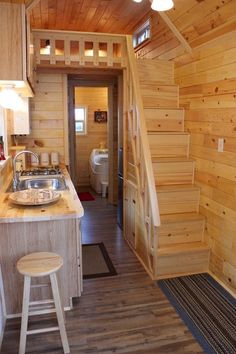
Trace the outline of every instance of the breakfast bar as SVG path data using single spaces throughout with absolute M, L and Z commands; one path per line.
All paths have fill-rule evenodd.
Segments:
M 0 194 L 0 201 L 1 205 L 0 216 L 0 261 L 2 273 L 7 317 L 17 316 L 21 314 L 23 283 L 23 277 L 17 272 L 16 267 L 17 260 L 23 256 L 33 252 L 54 252 L 62 256 L 64 262 L 63 266 L 58 273 L 58 280 L 61 296 L 61 300 L 65 309 L 70 309 L 72 306 L 72 297 L 77 297 L 81 295 L 82 289 L 82 269 L 80 219 L 83 215 L 84 211 L 70 178 L 66 169 L 64 167 L 63 172 L 67 188 L 58 192 L 62 195 L 59 200 L 51 204 L 33 206 L 17 205 L 11 202 L 9 198 L 10 193 L 5 192 Z M 43 286 L 35 281 L 33 287 L 31 300 L 37 304 L 38 298 L 47 300 L 51 297 L 47 285 L 48 281 L 46 277 Z

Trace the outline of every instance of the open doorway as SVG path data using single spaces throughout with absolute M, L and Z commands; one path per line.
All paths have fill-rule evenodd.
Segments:
M 96 190 L 94 183 L 91 183 L 91 169 L 89 160 L 92 152 L 100 149 L 101 153 L 108 154 L 108 201 L 113 204 L 117 204 L 118 188 L 118 151 L 122 134 L 121 124 L 123 113 L 121 96 L 122 98 L 122 75 L 118 76 L 113 74 L 107 77 L 104 74 L 92 76 L 86 75 L 70 75 L 68 78 L 68 93 L 69 115 L 69 146 L 70 172 L 73 182 L 76 187 L 85 186 L 91 186 Z M 101 187 L 98 191 L 102 192 Z

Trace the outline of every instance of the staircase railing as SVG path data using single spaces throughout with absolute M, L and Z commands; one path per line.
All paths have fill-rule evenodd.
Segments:
M 131 143 L 134 162 L 136 173 L 138 198 L 140 211 L 143 222 L 143 231 L 144 241 L 147 247 L 148 259 L 148 267 L 150 271 L 156 268 L 151 259 L 151 255 L 157 248 L 157 238 L 156 229 L 160 224 L 160 217 L 153 170 L 148 138 L 146 125 L 145 116 L 138 77 L 138 70 L 132 42 L 131 36 L 127 36 L 127 48 L 128 62 L 127 73 L 128 77 L 127 80 L 129 87 L 127 95 L 128 117 L 129 130 L 131 134 Z M 155 262 L 155 256 L 153 261 Z

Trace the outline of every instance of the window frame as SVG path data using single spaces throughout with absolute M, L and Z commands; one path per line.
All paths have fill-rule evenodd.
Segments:
M 74 108 L 74 114 L 75 130 L 75 134 L 78 135 L 87 135 L 87 128 L 88 112 L 88 107 L 84 105 L 76 105 Z M 82 120 L 76 119 L 76 112 L 75 114 L 76 109 L 82 109 L 80 108 L 84 109 L 85 114 L 84 115 L 84 121 Z M 84 128 L 82 132 L 76 131 L 76 122 L 80 122 L 84 123 Z
M 133 45 L 134 49 L 136 49 L 141 46 L 145 43 L 149 41 L 150 41 L 151 37 L 151 20 L 149 17 L 143 24 L 136 29 L 132 36 Z M 138 43 L 139 36 L 140 38 L 147 30 L 149 31 L 149 35 L 140 42 Z

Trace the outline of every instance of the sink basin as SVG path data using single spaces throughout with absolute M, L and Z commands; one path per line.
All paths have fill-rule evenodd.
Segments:
M 63 190 L 67 189 L 66 182 L 65 184 L 65 179 L 62 177 L 55 177 L 51 178 L 36 178 L 21 180 L 18 185 L 18 190 L 23 190 L 32 188 L 35 189 L 46 189 L 59 190 Z

